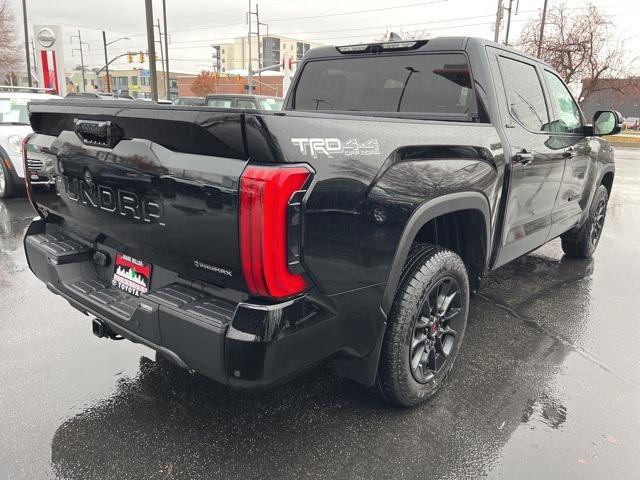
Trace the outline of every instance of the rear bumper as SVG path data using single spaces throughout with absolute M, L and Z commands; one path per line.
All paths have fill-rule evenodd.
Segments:
M 263 305 L 249 302 L 240 294 L 211 286 L 181 280 L 175 273 L 155 266 L 150 293 L 136 297 L 120 291 L 110 284 L 114 264 L 102 266 L 93 262 L 93 253 L 98 249 L 112 259 L 116 252 L 102 244 L 91 245 L 61 232 L 58 226 L 36 219 L 27 230 L 24 241 L 28 263 L 34 274 L 47 285 L 49 290 L 63 297 L 75 308 L 104 322 L 112 332 L 155 349 L 182 367 L 194 370 L 216 381 L 236 387 L 254 389 L 278 383 L 331 356 L 339 349 L 340 339 L 337 316 L 306 296 L 277 304 Z

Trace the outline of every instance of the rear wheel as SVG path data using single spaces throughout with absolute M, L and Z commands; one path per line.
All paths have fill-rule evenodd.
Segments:
M 608 201 L 608 191 L 604 185 L 600 185 L 597 190 L 594 196 L 590 210 L 589 216 L 582 227 L 576 231 L 565 232 L 561 237 L 562 248 L 566 255 L 573 258 L 591 258 L 600 240 L 605 220 Z
M 469 287 L 466 269 L 460 257 L 451 251 L 423 245 L 418 251 L 414 249 L 410 255 L 391 310 L 383 344 L 376 386 L 380 394 L 389 401 L 404 406 L 414 406 L 429 398 L 439 390 L 453 366 L 462 341 L 467 322 L 469 302 Z
M 0 198 L 8 198 L 13 197 L 17 193 L 18 187 L 14 182 L 10 171 L 5 162 L 3 158 L 0 157 Z

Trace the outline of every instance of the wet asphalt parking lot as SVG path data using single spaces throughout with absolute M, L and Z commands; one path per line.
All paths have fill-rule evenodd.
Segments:
M 448 385 L 426 405 L 410 410 L 393 408 L 374 398 L 368 390 L 336 375 L 326 366 L 272 391 L 256 394 L 233 392 L 202 377 L 155 362 L 155 352 L 137 344 L 99 339 L 92 335 L 89 320 L 46 289 L 28 270 L 21 239 L 33 213 L 24 198 L 0 202 L 0 479 L 232 479 L 370 478 L 640 479 L 640 259 L 640 149 L 617 149 L 616 177 L 603 236 L 593 261 L 565 260 L 558 240 L 492 273 L 472 305 L 466 339 Z

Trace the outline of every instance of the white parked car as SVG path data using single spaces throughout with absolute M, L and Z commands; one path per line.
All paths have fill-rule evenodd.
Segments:
M 22 156 L 22 139 L 32 131 L 30 126 L 27 108 L 28 101 L 35 100 L 61 99 L 61 97 L 46 93 L 41 89 L 33 89 L 17 87 L 0 87 L 0 198 L 8 198 L 20 192 L 24 183 L 24 172 Z M 38 172 L 42 165 L 42 159 L 35 155 L 33 159 L 29 159 L 29 166 L 32 183 L 48 183 L 49 180 L 41 180 Z

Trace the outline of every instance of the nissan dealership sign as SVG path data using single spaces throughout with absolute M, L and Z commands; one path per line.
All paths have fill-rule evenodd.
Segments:
M 46 49 L 50 49 L 55 43 L 56 37 L 52 29 L 47 27 L 44 27 L 39 30 L 36 37 L 38 42 L 40 46 Z
M 64 61 L 64 57 L 61 26 L 57 25 L 45 25 L 33 25 L 33 34 L 36 63 L 39 80 L 38 86 L 53 89 L 59 94 L 63 96 L 66 94 L 66 81 Z

